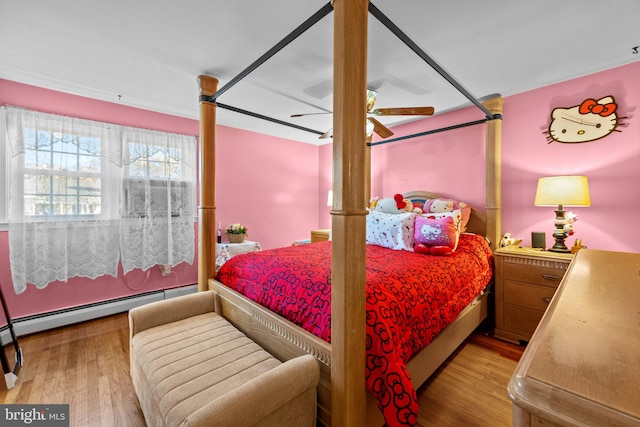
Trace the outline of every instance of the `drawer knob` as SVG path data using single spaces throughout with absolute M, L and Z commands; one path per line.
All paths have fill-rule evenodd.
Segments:
M 549 274 L 542 274 L 542 276 L 545 280 L 556 281 L 554 280 L 559 280 L 562 278 L 560 277 L 555 275 Z
M 549 297 L 543 297 L 542 299 L 544 303 L 549 304 L 551 302 L 551 298 Z

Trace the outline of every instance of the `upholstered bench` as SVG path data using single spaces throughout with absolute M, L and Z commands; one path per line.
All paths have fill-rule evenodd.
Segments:
M 319 379 L 319 363 L 311 356 L 302 356 L 283 363 L 276 359 L 214 311 L 214 295 L 210 290 L 153 303 L 133 309 L 129 312 L 130 335 L 130 366 L 132 382 L 148 426 L 278 426 L 315 426 L 316 412 L 316 389 Z

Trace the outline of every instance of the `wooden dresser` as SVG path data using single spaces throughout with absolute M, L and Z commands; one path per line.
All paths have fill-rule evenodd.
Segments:
M 495 263 L 496 289 L 495 309 L 496 325 L 494 333 L 495 337 L 518 344 L 529 341 L 556 291 L 573 257 L 571 254 L 550 252 L 532 248 L 506 247 L 495 251 Z
M 640 426 L 640 254 L 583 249 L 576 255 L 524 353 L 508 386 L 508 392 L 513 404 L 513 426 Z

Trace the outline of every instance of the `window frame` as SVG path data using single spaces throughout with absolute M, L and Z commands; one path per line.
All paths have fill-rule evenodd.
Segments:
M 0 108 L 0 231 L 6 231 L 8 228 L 8 210 L 9 188 L 9 161 L 7 153 L 8 149 L 6 121 L 6 108 Z
M 102 146 L 105 142 L 100 137 L 93 134 L 89 131 L 83 131 L 82 126 L 74 132 L 61 132 L 50 127 L 43 129 L 33 129 L 35 139 L 33 147 L 24 147 L 23 190 L 23 196 L 22 205 L 24 218 L 31 222 L 54 221 L 77 221 L 110 219 L 102 208 L 105 201 L 105 194 L 107 190 L 103 184 L 108 167 L 104 158 L 101 154 Z M 63 206 L 53 201 L 57 197 L 62 197 L 66 195 L 56 193 L 55 189 L 57 185 L 55 181 L 56 177 L 63 179 L 75 179 L 79 183 L 84 178 L 100 180 L 99 189 L 100 213 L 55 213 L 56 206 Z M 39 197 L 46 198 L 49 206 L 49 213 L 41 214 L 27 214 L 27 196 L 32 196 L 35 200 Z M 48 193 L 41 192 L 26 193 L 27 176 L 38 177 L 49 177 Z M 81 156 L 89 156 L 99 159 L 99 172 L 80 171 L 79 165 Z M 75 157 L 77 168 L 68 170 L 63 167 L 53 168 L 56 155 L 63 156 L 71 155 Z M 99 146 L 96 154 L 81 153 L 79 141 L 83 138 L 98 139 Z M 50 168 L 40 168 L 37 159 L 34 167 L 27 167 L 28 153 L 38 153 L 42 153 L 49 158 L 47 162 Z M 75 152 L 54 149 L 55 139 L 64 140 L 65 136 L 69 136 L 79 142 L 72 143 L 76 147 Z M 38 139 L 40 134 L 46 132 L 49 136 L 49 149 L 39 149 Z M 74 204 L 79 211 L 81 204 L 81 198 L 86 195 L 80 194 L 78 189 L 75 195 L 67 195 L 75 200 Z M 22 128 L 23 138 L 26 138 L 25 132 L 28 127 Z

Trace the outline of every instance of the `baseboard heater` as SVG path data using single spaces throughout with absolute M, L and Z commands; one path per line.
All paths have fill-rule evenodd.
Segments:
M 155 291 L 81 306 L 14 319 L 12 321 L 15 333 L 19 337 L 51 329 L 115 314 L 128 311 L 132 308 L 156 301 L 173 298 L 178 296 L 197 292 L 198 285 L 189 285 L 181 287 Z M 5 345 L 11 342 L 11 335 L 7 324 L 0 329 L 0 344 Z

